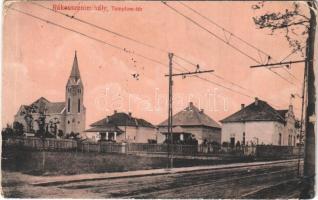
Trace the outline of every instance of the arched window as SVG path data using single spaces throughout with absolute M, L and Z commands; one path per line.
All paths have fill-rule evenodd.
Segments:
M 70 105 L 71 107 L 70 102 L 70 98 L 68 98 L 68 106 L 67 104 L 68 108 L 68 112 L 70 112 Z
M 279 145 L 281 146 L 282 144 L 282 135 L 283 134 L 279 133 L 278 144 Z
M 80 107 L 81 107 L 80 103 L 80 99 L 78 99 L 78 113 L 80 113 Z
M 243 132 L 243 137 L 242 144 L 245 145 L 245 132 Z

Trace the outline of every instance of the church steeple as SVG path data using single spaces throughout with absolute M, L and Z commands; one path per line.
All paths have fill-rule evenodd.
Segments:
M 75 50 L 75 54 L 72 68 L 70 76 L 70 80 L 71 78 L 76 80 L 74 81 L 76 82 L 79 78 L 80 80 L 80 72 L 78 66 L 77 56 L 77 52 Z
M 80 74 L 79 68 L 76 51 L 75 50 L 75 54 L 71 72 L 68 80 L 66 85 L 65 102 L 65 115 L 66 113 L 65 122 L 65 132 L 68 134 L 72 133 L 70 132 L 77 133 L 81 133 L 84 131 L 85 127 L 85 108 L 83 102 L 84 87 L 82 81 Z

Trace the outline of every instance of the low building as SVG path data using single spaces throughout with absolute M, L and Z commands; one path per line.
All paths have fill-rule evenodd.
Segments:
M 92 127 L 84 131 L 87 138 L 97 141 L 101 140 L 106 141 L 122 142 L 143 143 L 154 142 L 156 139 L 156 127 L 149 122 L 143 119 L 133 117 L 131 113 L 125 114 L 127 113 L 119 112 L 115 110 L 113 115 L 109 116 L 98 121 L 90 125 Z
M 221 142 L 221 128 L 219 124 L 207 115 L 205 114 L 203 109 L 198 109 L 191 101 L 188 107 L 174 115 L 173 115 L 172 119 L 173 123 L 172 129 L 173 135 L 173 139 L 174 143 L 187 143 L 191 143 L 196 140 L 198 144 L 216 142 L 220 144 Z M 158 137 L 158 143 L 162 143 L 166 141 L 168 132 L 168 120 L 166 120 L 158 125 L 159 130 Z
M 222 143 L 228 143 L 232 146 L 236 145 L 239 140 L 240 145 L 262 144 L 269 145 L 275 145 L 294 146 L 296 145 L 298 129 L 295 127 L 297 127 L 292 105 L 289 106 L 289 109 L 283 110 L 276 110 L 266 102 L 255 98 L 255 101 L 246 107 L 242 103 L 241 109 L 235 113 L 231 115 L 220 121 L 222 124 Z

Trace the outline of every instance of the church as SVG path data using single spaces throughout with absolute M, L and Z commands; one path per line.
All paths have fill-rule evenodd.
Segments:
M 39 118 L 43 116 L 45 123 L 44 128 L 46 132 L 58 138 L 61 138 L 71 134 L 80 134 L 82 137 L 85 129 L 85 123 L 86 109 L 83 103 L 83 99 L 84 89 L 82 80 L 80 74 L 76 52 L 75 53 L 74 59 L 70 75 L 65 88 L 65 101 L 61 102 L 52 102 L 43 97 L 41 97 L 29 105 L 21 105 L 17 113 L 14 117 L 14 121 L 19 123 L 23 125 L 24 130 L 26 134 L 33 135 L 39 130 Z

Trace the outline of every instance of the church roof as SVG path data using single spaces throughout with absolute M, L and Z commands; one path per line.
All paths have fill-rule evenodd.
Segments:
M 199 110 L 196 106 L 195 107 L 191 101 L 188 107 L 174 115 L 173 116 L 173 126 L 204 126 L 216 128 L 221 128 L 219 124 L 203 112 L 203 110 Z M 157 125 L 161 127 L 168 126 L 168 119 Z
M 23 105 L 23 109 L 27 108 L 28 107 L 32 107 L 32 105 L 34 109 L 34 113 L 40 112 L 40 109 L 45 108 L 47 114 L 56 114 L 60 113 L 64 110 L 65 106 L 65 102 L 51 102 L 45 98 L 43 97 L 41 97 L 35 101 L 31 104 L 27 106 L 28 105 Z
M 47 107 L 47 112 L 50 113 L 61 113 L 65 107 L 65 102 L 50 102 Z
M 220 121 L 223 123 L 232 122 L 237 122 L 256 121 L 275 121 L 284 122 L 285 120 L 285 115 L 288 110 L 276 110 L 265 101 L 264 101 L 257 99 L 254 102 L 240 110 Z

